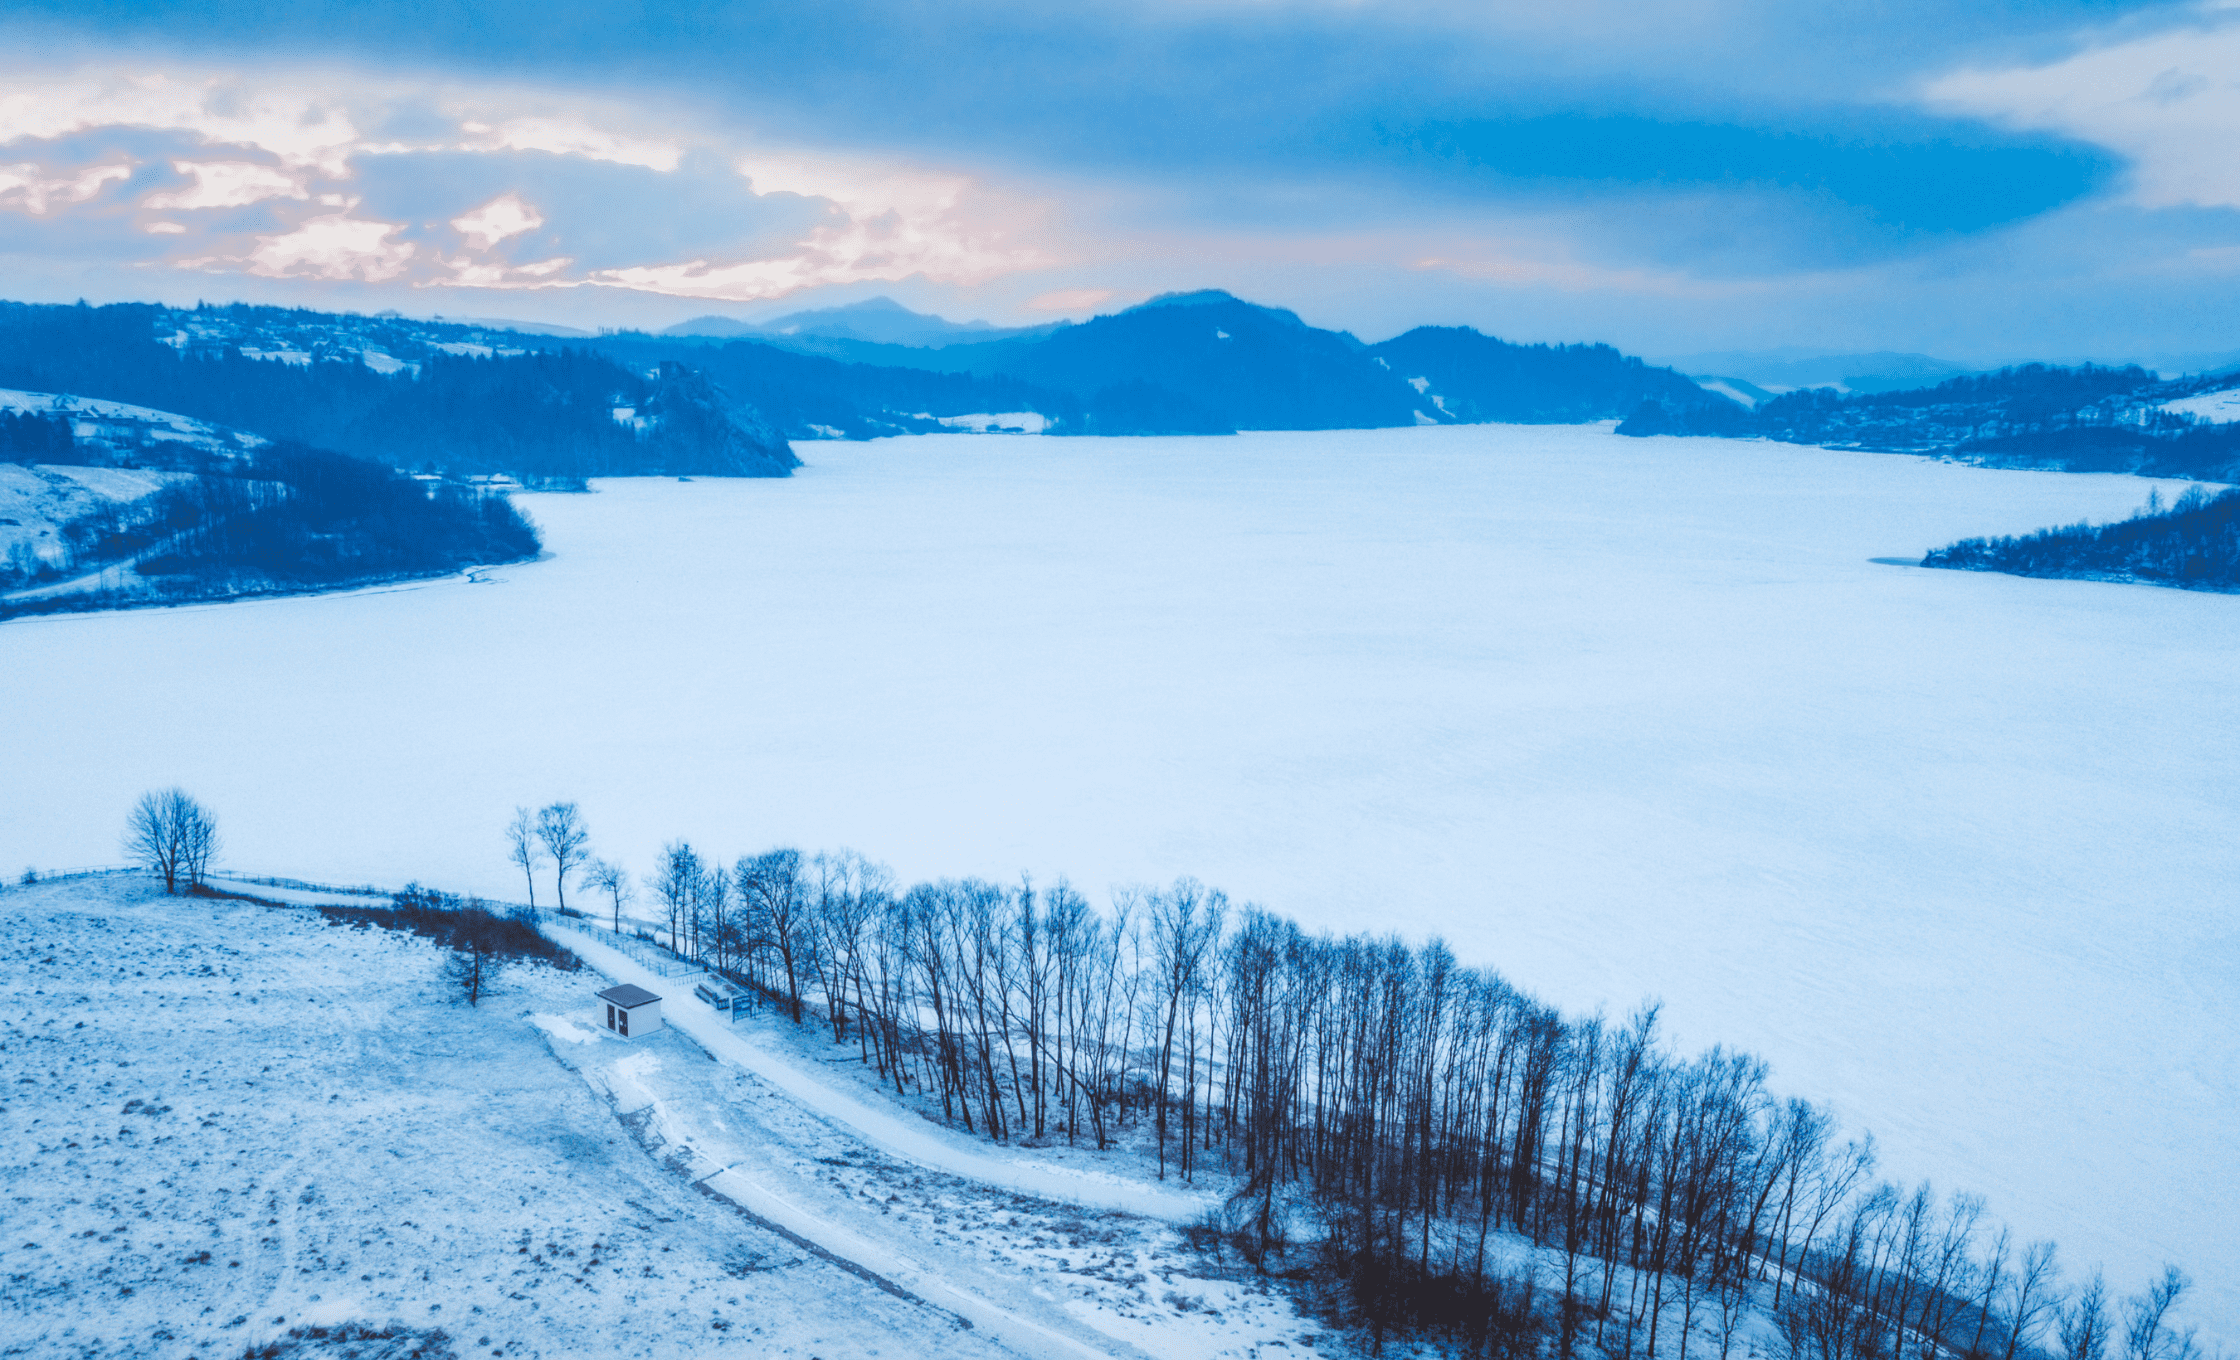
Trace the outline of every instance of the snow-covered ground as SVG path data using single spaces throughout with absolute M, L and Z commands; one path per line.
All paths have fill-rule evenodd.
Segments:
M 175 442 L 226 454 L 267 443 L 260 437 L 179 414 L 125 403 L 93 399 L 72 395 L 0 389 L 0 410 L 38 414 L 63 413 L 71 417 L 75 438 L 127 447 L 141 441 Z
M 2162 403 L 2158 409 L 2166 412 L 2192 416 L 2200 420 L 2213 423 L 2225 423 L 2240 421 L 2240 389 L 2228 389 L 2178 399 Z
M 4 1223 L 9 1245 L 0 1354 L 30 1356 L 229 1355 L 295 1327 L 353 1322 L 444 1330 L 462 1353 L 514 1355 L 887 1354 L 985 1355 L 973 1338 L 744 1221 L 644 1155 L 611 1108 L 552 1058 L 526 1009 L 590 1010 L 585 976 L 525 971 L 474 1011 L 439 990 L 435 948 L 405 937 L 327 925 L 310 912 L 179 901 L 142 888 L 64 882 L 0 895 L 0 959 L 14 1003 L 5 1022 Z
M 107 505 L 128 503 L 149 496 L 185 474 L 143 470 L 42 465 L 32 466 L 0 462 L 0 564 L 23 552 L 53 566 L 67 560 L 69 552 L 59 535 L 60 527 L 74 518 Z
M 1892 567 L 1957 537 L 2124 516 L 2147 497 L 2141 479 L 2014 472 L 1761 443 L 1615 439 L 1599 428 L 1457 428 L 1201 439 L 989 440 L 959 436 L 800 447 L 812 464 L 790 481 L 612 481 L 593 496 L 525 497 L 554 555 L 492 583 L 5 624 L 0 640 L 11 691 L 8 767 L 37 772 L 0 790 L 0 864 L 104 862 L 139 791 L 181 781 L 219 813 L 232 864 L 333 882 L 406 881 L 518 898 L 498 835 L 515 804 L 579 800 L 602 850 L 640 871 L 676 835 L 723 856 L 780 843 L 856 847 L 914 875 L 1068 873 L 1085 889 L 1188 873 L 1319 926 L 1432 933 L 1566 1007 L 1619 1010 L 1654 994 L 1687 1042 L 1729 1041 L 1768 1055 L 1784 1090 L 1835 1101 L 1849 1126 L 1878 1134 L 1890 1173 L 1981 1192 L 2024 1235 L 2060 1238 L 2073 1272 L 2104 1262 L 2123 1291 L 2168 1258 L 2201 1280 L 2191 1320 L 2240 1340 L 2240 932 L 2230 900 L 2239 873 L 2240 604 L 2220 595 Z
M 1256 1280 L 1194 1261 L 1165 1224 L 964 1181 L 861 1139 L 742 1065 L 719 1063 L 677 1028 L 624 1042 L 596 1028 L 598 974 L 515 968 L 471 1011 L 439 982 L 436 949 L 409 937 L 324 923 L 312 910 L 166 898 L 142 880 L 69 880 L 0 892 L 0 978 L 15 1002 L 0 1026 L 0 1163 L 8 1268 L 0 1277 L 0 1356 L 229 1356 L 302 1327 L 348 1324 L 444 1331 L 457 1354 L 516 1356 L 1242 1357 L 1285 1354 L 1328 1335 Z M 767 1025 L 757 1047 L 784 1046 Z

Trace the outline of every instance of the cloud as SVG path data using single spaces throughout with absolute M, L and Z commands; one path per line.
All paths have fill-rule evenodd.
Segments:
M 701 299 L 740 302 L 769 299 L 820 286 L 922 277 L 936 282 L 974 284 L 1005 274 L 1040 267 L 1054 261 L 1030 247 L 1012 247 L 993 237 L 977 239 L 945 222 L 914 221 L 892 211 L 869 220 L 850 218 L 815 232 L 788 255 L 728 262 L 693 261 L 602 270 L 591 274 L 591 282 Z
M 514 236 L 542 227 L 546 223 L 543 215 L 516 194 L 508 192 L 459 217 L 451 219 L 450 224 L 463 235 L 472 249 L 485 251 Z
M 581 281 L 563 277 L 566 270 L 575 263 L 572 257 L 563 256 L 519 265 L 504 262 L 479 261 L 462 258 L 442 260 L 443 265 L 451 271 L 449 276 L 425 280 L 422 285 L 516 290 L 582 286 Z
M 1109 288 L 1075 288 L 1049 291 L 1028 299 L 1023 305 L 1029 310 L 1056 313 L 1074 313 L 1090 311 L 1117 296 L 1117 290 Z
M 291 87 L 291 83 L 251 81 L 227 74 L 180 78 L 169 74 L 83 71 L 68 73 L 12 73 L 0 98 L 0 144 L 19 139 L 51 140 L 97 128 L 143 128 L 187 132 L 205 144 L 253 148 L 273 156 L 286 166 L 315 169 L 334 178 L 346 175 L 348 155 L 361 138 L 339 99 Z
M 1990 118 L 2016 128 L 2052 130 L 2120 151 L 2131 163 L 2127 200 L 2141 207 L 2240 206 L 2240 80 L 2240 14 L 2221 6 L 2203 8 L 2195 21 L 2178 29 L 2144 36 L 2109 36 L 2062 60 L 2038 65 L 1961 69 L 1926 82 L 1922 95 L 1934 106 Z
M 460 149 L 480 151 L 534 151 L 644 167 L 664 173 L 677 169 L 684 150 L 676 141 L 631 137 L 593 126 L 577 117 L 521 117 L 494 126 L 471 120 L 462 123 Z
M 0 208 L 14 208 L 37 216 L 86 202 L 96 197 L 108 182 L 129 178 L 132 172 L 128 165 L 116 164 L 95 165 L 72 173 L 53 174 L 36 164 L 0 165 Z
M 259 235 L 178 249 L 168 262 L 198 271 L 431 286 L 545 288 L 593 283 L 701 298 L 755 300 L 827 284 L 913 278 L 972 283 L 1035 267 L 1053 257 L 1039 233 L 1047 205 L 991 191 L 979 175 L 895 158 L 764 144 L 745 151 L 738 130 L 550 87 L 494 83 L 460 84 L 336 72 L 313 77 L 300 71 L 144 72 L 92 70 L 29 73 L 0 96 L 0 140 L 46 144 L 47 164 L 124 140 L 142 149 L 150 135 L 234 153 L 175 155 L 172 168 L 189 182 L 148 194 L 138 206 L 156 213 L 199 213 L 295 199 L 335 211 L 247 228 Z M 13 166 L 0 186 L 0 203 L 47 215 L 83 201 L 130 167 L 108 163 L 92 167 Z M 538 229 L 561 248 L 532 263 L 483 258 Z M 418 233 L 448 222 L 466 251 L 456 260 L 413 244 Z M 181 223 L 132 234 L 138 242 L 197 230 Z
M 142 207 L 158 211 L 184 211 L 241 207 L 274 198 L 304 199 L 309 196 L 299 176 L 257 163 L 237 161 L 205 162 L 173 161 L 174 170 L 196 181 L 187 189 L 151 194 L 142 201 Z
M 311 217 L 287 233 L 263 237 L 244 259 L 237 261 L 248 273 L 273 278 L 308 278 L 326 280 L 353 280 L 376 283 L 396 279 L 405 273 L 417 251 L 413 244 L 389 239 L 403 229 L 399 224 L 356 218 L 344 212 Z M 212 261 L 195 262 L 207 267 Z
M 1743 291 L 1762 291 L 1766 285 L 1759 281 L 1713 282 L 1697 279 L 1680 272 L 1600 266 L 1567 259 L 1550 259 L 1507 253 L 1497 248 L 1479 249 L 1463 259 L 1428 256 L 1413 261 L 1416 270 L 1443 272 L 1467 279 L 1524 288 L 1550 288 L 1567 292 L 1605 292 L 1672 297 L 1730 296 Z

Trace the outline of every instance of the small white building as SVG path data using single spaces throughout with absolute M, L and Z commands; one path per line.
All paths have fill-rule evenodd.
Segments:
M 625 1038 L 652 1032 L 661 1026 L 660 997 L 644 988 L 625 983 L 599 993 L 598 998 L 605 1006 L 605 1023 L 607 1028 Z

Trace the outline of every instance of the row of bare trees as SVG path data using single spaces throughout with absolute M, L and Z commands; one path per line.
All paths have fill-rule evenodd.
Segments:
M 1123 890 L 1101 911 L 1068 885 L 947 880 L 899 888 L 889 871 L 851 852 L 806 856 L 787 848 L 722 863 L 679 840 L 664 847 L 649 887 L 672 947 L 759 990 L 796 1023 L 824 1025 L 901 1095 L 922 1094 L 956 1125 L 994 1138 L 1141 1145 L 1165 1178 L 1215 1174 L 1235 1189 L 1216 1231 L 1256 1261 L 1301 1246 L 1356 1299 L 1369 1326 L 1439 1325 L 1425 1299 L 1450 1298 L 1458 1336 L 1497 1349 L 1483 1322 L 1522 1298 L 1514 1257 L 1524 1244 L 1549 1273 L 1538 1306 L 1563 1357 L 1587 1347 L 1618 1357 L 1746 1346 L 1752 1313 L 1771 1317 L 1791 1354 L 1816 1360 L 2019 1360 L 2057 1349 L 2072 1360 L 2111 1360 L 2104 1294 L 2060 1291 L 2051 1243 L 2018 1244 L 1986 1222 L 1981 1201 L 1877 1182 L 1872 1140 L 1842 1141 L 1825 1109 L 1771 1092 L 1761 1060 L 1721 1048 L 1686 1056 L 1664 1043 L 1653 1005 L 1617 1022 L 1564 1016 L 1489 970 L 1460 964 L 1442 943 L 1313 933 L 1185 879 L 1163 889 Z M 2193 1339 L 2159 1324 L 2169 1298 L 2123 1352 L 2127 1360 L 2185 1360 Z

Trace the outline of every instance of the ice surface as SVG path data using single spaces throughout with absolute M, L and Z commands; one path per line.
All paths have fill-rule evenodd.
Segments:
M 812 464 L 789 481 L 611 481 L 594 496 L 525 496 L 554 556 L 492 582 L 0 625 L 10 702 L 0 761 L 31 773 L 0 791 L 0 865 L 105 862 L 133 796 L 178 781 L 217 809 L 231 866 L 346 883 L 420 881 L 518 898 L 499 835 L 515 804 L 578 799 L 602 850 L 642 872 L 670 836 L 725 856 L 778 843 L 857 847 L 912 875 L 1068 873 L 1084 888 L 1190 873 L 1319 926 L 1445 934 L 1458 951 L 1569 1007 L 1620 1010 L 1653 993 L 1687 1042 L 1735 1042 L 1772 1058 L 1782 1089 L 1835 1101 L 1849 1125 L 1878 1133 L 1892 1173 L 1986 1193 L 1995 1212 L 2126 1291 L 2167 1258 L 2201 1280 L 2192 1320 L 2240 1340 L 2240 1093 L 2240 835 L 2230 771 L 2240 767 L 2240 600 L 2215 594 L 1878 566 L 1963 536 L 2125 515 L 2147 497 L 2142 479 L 2017 472 L 1753 442 L 1615 439 L 1599 428 L 1464 427 L 1205 439 L 991 440 L 958 436 L 799 447 Z

